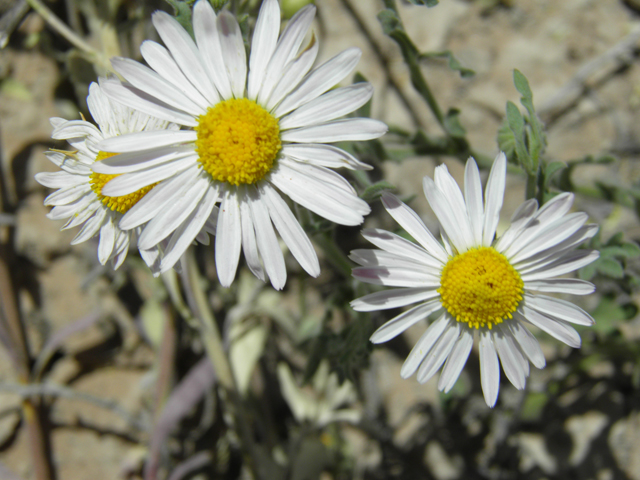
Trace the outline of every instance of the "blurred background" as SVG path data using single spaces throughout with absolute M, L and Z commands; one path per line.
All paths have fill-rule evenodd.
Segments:
M 548 362 L 545 370 L 533 370 L 525 391 L 518 391 L 503 379 L 496 409 L 486 407 L 481 393 L 477 352 L 473 352 L 452 393 L 438 393 L 436 378 L 423 385 L 399 378 L 400 366 L 425 327 L 419 324 L 395 340 L 374 348 L 367 338 L 394 311 L 354 314 L 347 302 L 364 292 L 347 274 L 321 256 L 322 274 L 313 280 L 287 255 L 288 283 L 281 293 L 258 281 L 243 266 L 230 290 L 217 285 L 212 247 L 198 246 L 194 254 L 202 276 L 200 284 L 221 329 L 242 398 L 242 409 L 258 447 L 253 460 L 265 479 L 507 479 L 574 478 L 599 480 L 640 479 L 640 322 L 638 314 L 640 163 L 640 1 L 631 0 L 443 0 L 433 8 L 397 2 L 405 30 L 421 53 L 420 68 L 442 109 L 458 108 L 469 148 L 490 161 L 498 151 L 497 135 L 505 116 L 505 103 L 521 98 L 513 84 L 513 68 L 528 77 L 537 111 L 547 130 L 546 162 L 564 162 L 551 183 L 551 191 L 576 191 L 575 209 L 587 212 L 600 226 L 601 261 L 579 274 L 597 284 L 597 294 L 572 300 L 594 315 L 596 327 L 579 328 L 584 346 L 576 351 L 544 335 L 539 336 Z M 1 162 L 0 283 L 4 345 L 0 349 L 0 479 L 143 479 L 223 479 L 252 478 L 235 426 L 225 418 L 227 399 L 217 394 L 214 377 L 176 272 L 155 279 L 134 251 L 118 271 L 98 264 L 96 239 L 71 247 L 76 231 L 58 231 L 63 223 L 47 220 L 43 200 L 49 192 L 32 178 L 36 172 L 56 170 L 42 152 L 69 147 L 51 139 L 50 117 L 87 118 L 86 97 L 89 83 L 107 72 L 108 64 L 73 46 L 23 0 L 0 0 L 0 158 Z M 390 124 L 392 133 L 356 153 L 376 167 L 371 177 L 392 183 L 434 232 L 439 227 L 422 194 L 421 179 L 443 161 L 461 183 L 467 146 L 447 155 L 409 140 L 415 131 L 437 138 L 441 128 L 413 86 L 398 45 L 384 34 L 377 15 L 385 7 L 380 0 L 318 0 L 314 31 L 320 42 L 318 64 L 350 46 L 360 47 L 364 54 L 356 70 L 376 87 L 369 114 Z M 43 2 L 80 39 L 107 58 L 119 54 L 140 60 L 139 45 L 145 38 L 157 39 L 149 17 L 158 8 L 174 14 L 178 2 L 157 0 L 58 0 Z M 343 252 L 365 244 L 356 228 L 327 229 L 311 220 L 312 240 L 320 244 L 328 234 Z M 507 181 L 503 225 L 524 198 L 525 178 L 515 166 Z M 365 227 L 396 228 L 377 200 Z M 252 28 L 260 1 L 234 2 Z M 284 16 L 290 16 L 308 1 L 282 1 Z

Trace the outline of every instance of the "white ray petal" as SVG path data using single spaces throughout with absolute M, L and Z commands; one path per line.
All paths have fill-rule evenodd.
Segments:
M 471 329 L 462 326 L 460 335 L 453 347 L 442 370 L 438 385 L 438 390 L 448 393 L 455 384 L 461 372 L 467 361 L 473 345 L 473 334 Z
M 388 192 L 382 192 L 381 199 L 387 212 L 418 242 L 423 246 L 429 256 L 433 257 L 443 264 L 448 261 L 448 255 L 444 249 L 433 236 L 416 213 L 394 195 Z
M 421 302 L 432 299 L 440 295 L 435 288 L 395 288 L 397 289 L 386 290 L 366 295 L 350 302 L 351 307 L 356 311 L 366 312 L 403 307 L 414 303 Z
M 393 233 L 380 229 L 363 229 L 362 232 L 363 237 L 379 248 L 386 251 L 403 257 L 416 258 L 419 262 L 432 267 L 441 269 L 445 262 L 435 261 L 433 257 L 423 248 Z
M 522 351 L 533 365 L 540 369 L 544 368 L 546 364 L 545 358 L 539 343 L 537 339 L 529 331 L 522 323 L 523 317 L 515 311 L 513 320 L 497 325 L 497 328 L 502 331 L 504 335 L 510 335 L 515 339 Z
M 470 157 L 467 162 L 465 168 L 464 193 L 467 211 L 474 245 L 482 245 L 482 236 L 484 220 L 484 215 L 482 186 L 477 165 L 474 159 Z
M 330 168 L 345 168 L 353 170 L 371 170 L 373 167 L 360 161 L 349 153 L 339 148 L 332 145 L 320 144 L 285 144 L 282 148 L 282 155 L 299 161 L 311 163 L 311 164 Z
M 376 330 L 371 336 L 370 341 L 376 344 L 385 342 L 394 338 L 419 321 L 425 319 L 431 314 L 439 310 L 441 307 L 439 300 L 432 300 L 414 307 L 407 311 L 400 314 L 388 321 Z
M 499 215 L 503 202 L 506 178 L 506 157 L 504 153 L 500 152 L 496 158 L 492 167 L 485 191 L 485 195 L 483 237 L 483 246 L 490 246 L 493 240 L 499 220 Z
M 481 329 L 480 334 L 479 350 L 481 377 L 481 384 L 485 401 L 490 408 L 494 407 L 497 400 L 500 382 L 500 371 L 499 362 L 495 347 L 489 330 Z
M 367 118 L 347 118 L 349 119 L 338 120 L 320 125 L 316 125 L 288 130 L 281 132 L 281 141 L 286 142 L 311 143 L 333 143 L 345 141 L 361 141 L 374 139 L 383 135 L 387 132 L 388 128 L 383 122 L 373 119 Z
M 560 299 L 543 295 L 537 295 L 525 294 L 524 299 L 526 304 L 537 311 L 550 317 L 560 319 L 571 323 L 588 326 L 594 325 L 595 321 L 589 314 L 579 307 L 570 302 Z
M 478 246 L 481 244 L 475 243 L 474 239 L 464 197 L 457 183 L 449 173 L 446 165 L 443 164 L 435 168 L 434 177 L 434 181 L 436 185 L 448 202 L 451 212 L 455 219 L 461 233 L 465 239 L 465 243 L 470 246 Z
M 447 359 L 456 342 L 459 337 L 461 327 L 459 323 L 450 321 L 438 341 L 429 352 L 420 366 L 417 375 L 417 379 L 419 383 L 426 383 L 440 369 Z
M 310 240 L 284 200 L 280 196 L 271 186 L 266 183 L 260 186 L 261 195 L 265 202 L 269 211 L 269 214 L 278 232 L 293 255 L 305 271 L 311 276 L 316 277 L 320 274 L 320 268 L 317 255 Z
M 195 142 L 197 138 L 197 132 L 190 130 L 161 130 L 159 131 L 144 131 L 122 135 L 103 140 L 99 145 L 100 150 L 113 153 L 138 152 L 150 149 L 164 147 L 176 144 Z
M 247 79 L 247 69 L 246 54 L 240 28 L 235 18 L 230 12 L 224 10 L 217 16 L 217 24 L 220 41 L 221 49 L 231 86 L 232 92 L 235 98 L 240 98 L 244 97 L 245 87 Z
M 420 338 L 416 343 L 407 357 L 401 369 L 401 377 L 405 379 L 408 378 L 414 374 L 424 359 L 451 323 L 451 319 L 448 318 L 446 314 L 443 314 L 427 328 Z
M 581 340 L 577 331 L 567 323 L 562 321 L 553 319 L 545 315 L 539 313 L 526 305 L 521 305 L 518 310 L 524 319 L 547 333 L 553 337 L 574 348 L 579 348 L 581 345 Z
M 410 269 L 405 267 L 357 267 L 352 270 L 352 275 L 359 280 L 368 283 L 379 285 L 397 287 L 414 287 L 431 288 L 440 286 L 440 277 L 431 275 L 418 268 L 414 269 Z
M 277 0 L 265 0 L 262 4 L 257 20 L 251 44 L 251 53 L 249 61 L 249 70 L 247 86 L 247 98 L 255 100 L 262 85 L 267 66 L 275 50 L 278 38 L 278 34 L 280 26 L 280 8 Z
M 494 344 L 498 353 L 503 370 L 511 383 L 519 390 L 524 389 L 526 381 L 526 373 L 523 362 L 526 362 L 512 338 L 503 334 L 497 330 L 495 331 L 492 330 L 491 333 Z
M 246 198 L 246 188 L 245 192 L 239 196 L 240 215 L 242 235 L 242 247 L 247 265 L 251 271 L 255 276 L 263 281 L 267 279 L 261 258 L 258 249 L 255 230 L 248 201 Z
M 548 280 L 530 281 L 524 282 L 524 286 L 525 290 L 530 290 L 547 293 L 560 293 L 576 295 L 587 295 L 593 293 L 595 290 L 595 285 L 587 281 L 579 279 L 546 279 Z
M 98 250 L 98 256 L 99 262 L 103 265 L 105 265 L 112 253 L 114 248 L 115 242 L 116 229 L 114 224 L 112 215 L 108 215 L 100 230 L 100 236 Z
M 216 232 L 215 253 L 216 267 L 219 280 L 222 286 L 229 287 L 235 278 L 241 247 L 242 238 L 241 229 L 240 212 L 237 195 L 232 191 L 226 189 L 219 212 Z

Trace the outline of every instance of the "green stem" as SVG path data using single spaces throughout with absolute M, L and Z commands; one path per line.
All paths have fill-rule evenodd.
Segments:
M 246 463 L 254 478 L 259 479 L 263 477 L 262 473 L 265 469 L 259 469 L 257 450 L 244 410 L 244 405 L 236 383 L 220 332 L 204 291 L 195 258 L 194 249 L 190 247 L 182 257 L 181 264 L 183 271 L 182 278 L 186 296 L 194 315 L 198 319 L 200 331 L 206 351 L 214 369 L 219 384 L 222 388 L 222 398 L 228 411 L 231 415 L 245 452 L 244 456 Z
M 323 250 L 327 258 L 345 278 L 351 278 L 352 265 L 348 258 L 338 246 L 333 238 L 326 233 L 322 233 L 315 236 L 314 240 Z
M 94 49 L 74 32 L 63 22 L 47 7 L 39 0 L 27 0 L 27 2 L 54 30 L 68 41 L 72 45 L 88 56 L 88 60 L 105 68 L 111 71 L 110 63 L 104 55 Z

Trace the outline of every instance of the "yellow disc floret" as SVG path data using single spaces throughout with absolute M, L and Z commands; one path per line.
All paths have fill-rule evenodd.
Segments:
M 127 195 L 116 197 L 106 196 L 102 194 L 102 190 L 105 184 L 119 175 L 115 174 L 104 174 L 93 172 L 90 177 L 89 181 L 92 189 L 100 199 L 105 206 L 114 211 L 124 214 L 149 192 L 156 184 L 149 185 Z M 100 151 L 95 161 L 99 161 L 118 154 L 116 153 L 106 152 Z
M 441 296 L 442 304 L 457 321 L 467 323 L 471 327 L 479 328 L 486 326 L 490 329 L 507 318 L 511 318 L 522 298 L 524 284 L 518 273 L 504 256 L 491 247 L 482 247 L 468 250 L 467 252 L 452 257 L 444 267 L 441 274 L 441 286 L 438 290 Z
M 196 148 L 202 166 L 214 180 L 235 185 L 256 183 L 270 171 L 281 148 L 278 122 L 271 114 L 252 100 L 242 98 L 223 101 L 209 108 L 205 114 L 198 117 Z

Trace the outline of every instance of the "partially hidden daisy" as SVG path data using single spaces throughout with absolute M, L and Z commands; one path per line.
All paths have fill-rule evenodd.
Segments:
M 595 290 L 594 285 L 584 280 L 560 277 L 598 259 L 598 251 L 574 249 L 597 233 L 598 225 L 586 224 L 586 213 L 568 213 L 574 200 L 571 193 L 559 194 L 539 208 L 536 199 L 526 200 L 514 213 L 509 228 L 499 238 L 495 238 L 505 187 L 506 157 L 500 152 L 491 170 L 484 197 L 477 165 L 471 157 L 465 166 L 464 195 L 444 165 L 437 167 L 433 179 L 424 176 L 423 186 L 426 197 L 441 225 L 442 243 L 438 242 L 415 213 L 392 194 L 384 192 L 382 201 L 387 211 L 417 243 L 380 229 L 364 229 L 363 236 L 381 250 L 354 250 L 350 257 L 361 266 L 353 270 L 354 277 L 364 282 L 397 288 L 373 293 L 352 301 L 352 307 L 358 311 L 373 311 L 419 304 L 383 324 L 370 338 L 373 343 L 386 342 L 433 313 L 438 317 L 426 330 L 413 348 L 401 369 L 401 376 L 406 379 L 417 372 L 417 380 L 423 384 L 442 368 L 437 388 L 446 392 L 453 387 L 471 351 L 475 336 L 479 336 L 479 354 L 482 391 L 487 405 L 494 407 L 498 395 L 501 363 L 505 375 L 516 388 L 523 389 L 530 371 L 529 362 L 538 368 L 545 367 L 545 359 L 538 342 L 526 327 L 532 324 L 575 349 L 581 346 L 579 333 L 569 324 L 591 325 L 595 322 L 587 312 L 569 302 L 548 294 L 566 294 L 587 295 Z
M 267 276 L 277 290 L 286 283 L 286 270 L 276 231 L 300 264 L 310 275 L 317 276 L 320 270 L 315 250 L 281 193 L 294 202 L 337 224 L 359 226 L 370 209 L 349 183 L 331 168 L 365 169 L 369 167 L 331 143 L 374 139 L 384 134 L 388 128 L 382 122 L 366 118 L 338 119 L 364 105 L 372 96 L 372 86 L 365 82 L 330 90 L 353 70 L 361 54 L 356 48 L 346 50 L 311 71 L 319 47 L 312 34 L 308 46 L 301 48 L 315 14 L 315 6 L 304 7 L 292 18 L 280 36 L 280 8 L 277 0 L 263 1 L 253 35 L 248 62 L 239 24 L 230 12 L 223 11 L 217 15 L 207 0 L 197 1 L 192 15 L 194 40 L 174 18 L 163 12 L 156 12 L 151 19 L 165 46 L 146 40 L 140 50 L 149 67 L 125 58 L 113 58 L 113 66 L 129 84 L 107 83 L 104 88 L 110 98 L 182 126 L 183 130 L 166 133 L 143 132 L 104 140 L 100 148 L 121 154 L 94 164 L 93 169 L 101 174 L 120 174 L 103 188 L 106 194 L 121 196 L 160 181 L 156 188 L 122 217 L 119 226 L 127 230 L 146 224 L 139 238 L 140 248 L 150 248 L 167 238 L 160 271 L 170 269 L 201 231 L 217 204 L 221 204 L 216 228 L 215 256 L 219 282 L 228 287 L 234 279 L 241 250 L 252 273 L 265 281 Z
M 57 190 L 45 198 L 44 204 L 53 207 L 46 217 L 55 220 L 68 219 L 62 230 L 79 226 L 83 226 L 70 244 L 79 244 L 99 234 L 98 259 L 103 266 L 109 259 L 116 270 L 126 258 L 130 245 L 140 229 L 126 231 L 118 228 L 119 220 L 153 188 L 153 183 L 122 196 L 110 196 L 103 192 L 104 185 L 116 176 L 93 172 L 90 167 L 96 162 L 115 154 L 111 152 L 102 150 L 98 147 L 103 140 L 134 132 L 150 132 L 162 134 L 179 128 L 169 122 L 133 110 L 116 102 L 111 102 L 104 94 L 99 83 L 91 83 L 87 102 L 90 113 L 97 126 L 85 120 L 67 120 L 60 118 L 50 118 L 53 129 L 52 138 L 67 140 L 73 151 L 50 150 L 44 155 L 62 170 L 55 172 L 43 172 L 36 174 L 35 179 L 44 186 Z M 159 250 L 156 246 L 139 250 L 147 265 L 152 266 L 157 263 Z

